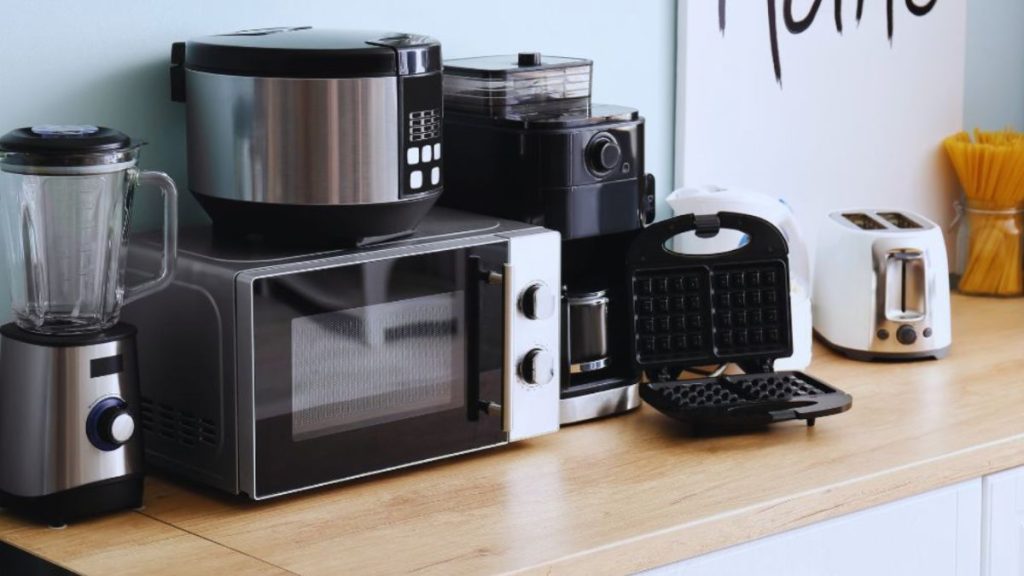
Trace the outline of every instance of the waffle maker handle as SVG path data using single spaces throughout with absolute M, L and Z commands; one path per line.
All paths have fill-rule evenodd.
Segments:
M 788 253 L 788 245 L 785 238 L 779 229 L 766 220 L 755 216 L 730 212 L 720 212 L 716 214 L 704 215 L 687 214 L 674 217 L 651 225 L 633 241 L 629 253 L 629 261 L 644 264 L 654 261 L 663 260 L 665 256 L 693 260 L 720 258 L 722 254 L 729 254 L 730 259 L 751 259 L 784 258 Z M 717 235 L 721 229 L 737 230 L 749 236 L 749 241 L 738 248 L 727 252 L 704 254 L 682 254 L 668 248 L 668 241 L 677 235 L 692 231 L 700 238 L 711 238 Z

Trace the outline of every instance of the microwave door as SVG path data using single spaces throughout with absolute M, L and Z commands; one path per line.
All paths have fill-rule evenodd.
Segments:
M 486 409 L 502 397 L 502 288 L 487 282 L 487 271 L 500 270 L 507 258 L 507 242 L 335 266 L 257 279 L 252 282 L 253 340 L 254 461 L 250 496 L 262 498 L 495 445 L 508 441 L 500 415 Z

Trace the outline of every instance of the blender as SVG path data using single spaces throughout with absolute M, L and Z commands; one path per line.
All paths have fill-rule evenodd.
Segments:
M 141 143 L 114 129 L 92 126 L 45 125 L 18 129 L 0 137 L 0 208 L 10 282 L 13 322 L 0 326 L 0 506 L 55 525 L 110 511 L 141 506 L 143 487 L 141 435 L 135 432 L 140 400 L 134 326 L 117 322 L 122 305 L 165 288 L 173 277 L 176 252 L 176 191 L 173 181 L 163 173 L 141 171 L 136 167 Z M 124 279 L 129 225 L 134 191 L 143 185 L 155 185 L 163 197 L 163 255 L 159 275 L 138 285 L 125 287 Z

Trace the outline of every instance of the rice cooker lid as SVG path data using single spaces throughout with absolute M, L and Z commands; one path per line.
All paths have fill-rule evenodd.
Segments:
M 173 60 L 182 59 L 186 69 L 214 73 L 243 76 L 293 78 L 340 78 L 406 76 L 441 71 L 441 43 L 428 36 L 405 33 L 328 29 L 305 26 L 255 29 L 193 39 L 186 42 L 175 46 Z

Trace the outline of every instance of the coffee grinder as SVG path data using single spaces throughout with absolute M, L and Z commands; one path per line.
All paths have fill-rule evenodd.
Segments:
M 626 288 L 626 252 L 636 233 L 654 218 L 654 177 L 644 172 L 644 120 L 634 108 L 591 103 L 592 62 L 587 59 L 544 56 L 536 53 L 466 58 L 444 62 L 446 188 L 439 203 L 469 211 L 528 222 L 559 231 L 562 236 L 562 345 L 561 422 L 567 424 L 622 412 L 639 407 L 638 375 L 632 364 L 629 333 L 632 316 Z
M 143 484 L 141 435 L 134 433 L 140 404 L 134 327 L 117 321 L 122 304 L 153 293 L 169 284 L 174 270 L 176 238 L 176 190 L 170 178 L 159 172 L 140 172 L 136 167 L 140 143 L 109 127 L 50 125 L 17 129 L 0 138 L 0 210 L 7 249 L 13 322 L 0 327 L 0 506 L 56 526 L 88 516 L 142 505 Z M 164 198 L 164 235 L 163 264 L 158 277 L 136 286 L 124 287 L 127 236 L 134 192 L 140 183 L 158 186 Z

